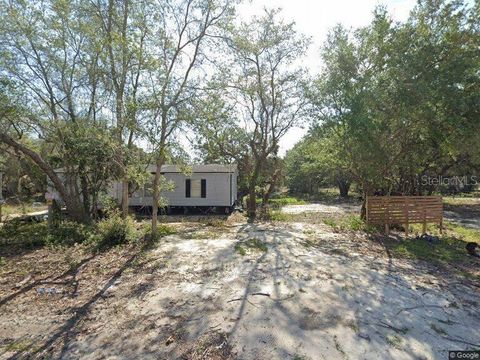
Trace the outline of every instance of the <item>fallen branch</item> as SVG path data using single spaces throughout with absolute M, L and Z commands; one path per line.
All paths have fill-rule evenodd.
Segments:
M 386 323 L 382 321 L 381 321 L 376 325 L 381 326 L 390 329 L 398 333 L 405 334 L 408 330 L 408 328 L 398 328 Z
M 240 301 L 246 299 L 247 296 L 263 296 L 270 297 L 270 294 L 268 293 L 256 292 L 248 295 L 244 297 L 235 298 L 227 301 L 227 303 L 238 301 Z

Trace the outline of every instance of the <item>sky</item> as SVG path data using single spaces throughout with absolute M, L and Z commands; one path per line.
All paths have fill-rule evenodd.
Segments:
M 349 28 L 355 28 L 369 24 L 372 18 L 372 12 L 377 5 L 385 5 L 393 19 L 397 21 L 403 21 L 407 19 L 410 11 L 415 6 L 416 0 L 386 0 L 382 1 L 374 0 L 251 0 L 247 1 L 238 8 L 238 18 L 247 22 L 251 16 L 262 14 L 264 8 L 282 8 L 282 15 L 285 21 L 295 21 L 297 31 L 311 37 L 312 41 L 311 45 L 303 63 L 309 69 L 312 74 L 316 74 L 320 71 L 319 50 L 326 38 L 329 29 L 340 23 Z M 280 144 L 280 155 L 283 156 L 288 149 L 292 148 L 305 133 L 306 129 L 295 128 L 285 135 Z

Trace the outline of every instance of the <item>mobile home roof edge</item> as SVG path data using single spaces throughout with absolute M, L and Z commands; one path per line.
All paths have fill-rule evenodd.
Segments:
M 193 173 L 233 173 L 237 172 L 237 164 L 229 164 L 225 165 L 221 164 L 198 164 L 196 165 L 188 165 L 191 169 Z M 167 164 L 161 167 L 161 173 L 182 173 L 183 166 Z M 150 164 L 146 170 L 151 173 L 155 173 L 156 169 L 156 165 Z M 58 168 L 53 171 L 59 173 L 65 172 L 65 168 Z

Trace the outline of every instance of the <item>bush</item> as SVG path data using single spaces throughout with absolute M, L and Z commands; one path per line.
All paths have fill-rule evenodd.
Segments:
M 46 245 L 57 246 L 68 246 L 77 243 L 81 243 L 90 237 L 91 231 L 90 227 L 70 221 L 56 221 L 50 230 L 46 222 L 27 222 L 15 219 L 4 224 L 0 229 L 0 243 L 3 245 L 12 245 L 24 248 L 33 248 Z
M 68 246 L 72 245 L 76 243 L 81 243 L 88 239 L 91 234 L 92 228 L 85 225 L 70 221 L 59 221 L 48 231 L 48 235 L 46 236 L 45 243 L 52 246 Z
M 103 219 L 97 223 L 97 230 L 95 235 L 93 236 L 92 241 L 96 248 L 106 248 L 130 242 L 136 238 L 137 233 L 133 219 L 130 216 L 124 219 L 117 213 L 113 213 L 107 218 Z
M 7 222 L 2 226 L 0 228 L 0 243 L 5 246 L 6 245 L 10 246 L 12 245 L 24 248 L 32 248 L 44 245 L 46 237 L 48 236 L 48 229 L 45 223 L 27 223 L 14 219 L 14 220 Z

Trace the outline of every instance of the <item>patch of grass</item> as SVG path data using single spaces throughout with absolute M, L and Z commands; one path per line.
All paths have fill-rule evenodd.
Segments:
M 20 339 L 10 343 L 5 347 L 5 351 L 8 352 L 15 352 L 20 353 L 28 350 L 32 348 L 32 343 L 29 341 L 25 339 Z
M 211 227 L 220 228 L 225 227 L 226 223 L 225 225 L 226 220 L 221 218 L 208 218 L 204 221 L 202 221 L 206 226 Z
M 403 341 L 402 338 L 397 335 L 387 335 L 386 340 L 389 345 L 397 349 L 401 349 L 401 345 Z
M 476 242 L 480 244 L 480 230 L 473 229 L 464 227 L 460 225 L 450 222 L 445 222 L 444 225 L 445 229 L 452 232 L 456 233 L 459 238 L 467 242 Z
M 241 256 L 245 256 L 246 255 L 246 251 L 242 246 L 240 243 L 236 243 L 234 248 L 236 252 L 240 254 Z
M 32 204 L 28 203 L 24 203 L 20 204 L 2 204 L 2 216 L 8 217 L 15 214 L 25 215 L 29 213 L 43 210 L 47 209 L 45 205 L 39 206 L 33 206 Z
M 443 199 L 443 203 L 447 205 L 465 205 L 480 204 L 480 199 L 477 194 L 460 194 L 456 196 L 445 196 L 441 199 Z
M 303 205 L 308 203 L 304 200 L 297 198 L 298 197 L 288 196 L 290 197 L 273 198 L 269 200 L 270 205 L 274 206 L 279 207 L 290 205 Z
M 377 230 L 372 226 L 367 225 L 359 216 L 352 214 L 337 220 L 331 218 L 327 218 L 323 220 L 325 224 L 333 228 L 338 231 L 362 231 L 368 233 L 373 233 Z
M 287 214 L 282 212 L 278 210 L 271 210 L 266 216 L 267 220 L 273 221 L 284 222 L 294 221 L 294 216 L 293 218 L 292 214 Z
M 438 243 L 431 244 L 426 241 L 413 238 L 406 239 L 400 242 L 396 243 L 392 246 L 392 252 L 398 255 L 410 258 L 432 261 L 437 261 L 447 263 L 458 262 L 466 258 L 465 242 L 453 237 L 441 237 Z
M 218 237 L 219 233 L 214 231 L 197 230 L 197 231 L 187 233 L 182 236 L 183 237 L 187 239 L 211 239 L 217 237 Z
M 266 252 L 268 249 L 265 243 L 259 239 L 257 238 L 249 238 L 245 243 L 246 246 L 251 249 L 256 249 L 261 251 Z
M 324 219 L 323 221 L 326 225 L 331 227 L 334 228 L 337 226 L 337 221 L 335 219 L 329 218 Z
M 237 243 L 236 243 L 234 248 L 236 252 L 243 256 L 246 255 L 247 251 L 250 250 L 265 252 L 269 250 L 267 246 L 264 242 L 257 238 L 251 238 L 246 241 Z

